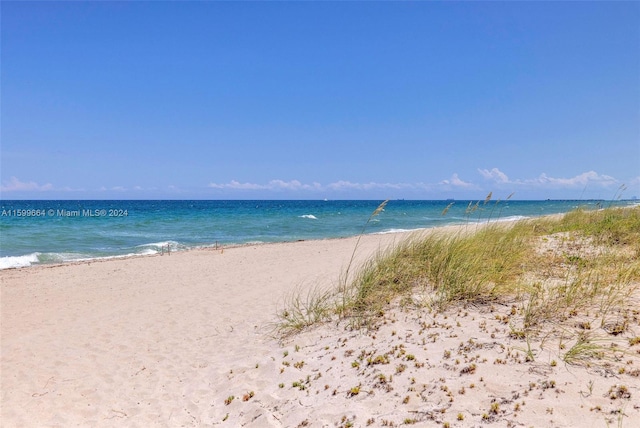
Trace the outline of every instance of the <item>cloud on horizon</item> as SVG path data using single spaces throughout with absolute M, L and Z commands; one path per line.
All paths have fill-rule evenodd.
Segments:
M 486 169 L 477 168 L 477 171 L 484 184 L 461 178 L 458 173 L 453 173 L 451 177 L 435 183 L 383 183 L 371 182 L 361 183 L 341 180 L 325 184 L 316 182 L 304 183 L 298 180 L 288 181 L 277 179 L 264 183 L 241 182 L 234 180 L 224 183 L 209 183 L 205 188 L 221 191 L 256 192 L 304 192 L 308 193 L 329 192 L 371 192 L 380 191 L 441 193 L 467 191 L 485 191 L 506 188 L 511 192 L 526 191 L 534 191 L 539 192 L 563 190 L 573 190 L 583 188 L 612 189 L 621 186 L 622 182 L 614 177 L 592 171 L 588 171 L 572 177 L 553 177 L 543 173 L 534 178 L 512 179 L 498 168 Z M 50 183 L 40 184 L 34 181 L 23 181 L 14 176 L 0 185 L 0 191 L 4 193 L 70 192 L 93 192 L 86 189 L 65 187 L 59 188 Z M 134 192 L 138 194 L 145 191 L 156 193 L 162 190 L 157 187 L 146 188 L 137 185 L 129 187 L 119 186 L 103 186 L 92 191 L 99 193 L 115 192 L 119 193 Z M 640 191 L 640 175 L 625 183 L 632 188 L 631 193 Z M 171 193 L 182 193 L 185 191 L 172 184 L 164 188 Z M 198 188 L 191 188 L 190 192 L 198 192 Z
M 221 184 L 211 183 L 206 187 L 217 189 L 248 190 L 322 190 L 322 186 L 318 183 L 304 184 L 297 180 L 288 181 L 278 180 L 271 180 L 268 184 L 241 183 L 235 180 L 233 180 L 228 183 Z
M 558 188 L 571 188 L 582 187 L 593 184 L 603 187 L 608 187 L 620 184 L 619 180 L 607 175 L 603 175 L 593 171 L 589 171 L 570 178 L 562 178 L 550 177 L 545 172 L 536 178 L 520 180 L 522 179 L 511 180 L 505 173 L 496 168 L 490 170 L 484 169 L 477 169 L 482 177 L 497 184 L 505 184 L 515 186 L 532 186 Z M 639 180 L 637 178 L 631 181 Z
M 407 183 L 378 183 L 374 182 L 362 183 L 358 183 L 342 180 L 325 185 L 315 182 L 308 184 L 304 184 L 297 180 L 286 181 L 280 180 L 272 180 L 266 184 L 247 183 L 243 183 L 233 180 L 228 183 L 211 183 L 207 186 L 210 188 L 222 190 L 226 189 L 231 190 L 261 190 L 278 191 L 282 190 L 303 191 L 365 191 L 391 189 L 395 190 L 412 189 L 426 189 L 428 186 L 422 183 L 411 184 Z
M 28 192 L 34 191 L 38 192 L 49 191 L 54 190 L 53 184 L 49 183 L 42 185 L 40 185 L 34 181 L 26 182 L 21 181 L 14 176 L 12 176 L 8 182 L 3 183 L 0 187 L 0 191 L 5 192 L 27 191 Z
M 446 180 L 442 180 L 439 184 L 447 186 L 451 186 L 461 188 L 474 189 L 478 188 L 475 184 L 468 182 L 466 182 L 459 178 L 458 174 L 454 173 L 450 179 Z
M 444 191 L 456 189 L 461 190 L 481 190 L 486 187 L 473 182 L 461 179 L 458 173 L 453 173 L 451 178 L 442 180 L 436 184 L 418 183 L 379 183 L 373 182 L 359 183 L 342 180 L 325 185 L 315 182 L 311 184 L 304 184 L 297 180 L 288 181 L 278 180 L 272 180 L 266 184 L 248 183 L 241 183 L 234 180 L 228 183 L 210 183 L 207 187 L 220 190 L 257 190 L 278 191 L 283 190 L 306 191 L 370 191 L 375 190 Z M 489 169 L 477 169 L 480 176 L 486 180 L 502 186 L 510 186 L 515 190 L 521 188 L 542 190 L 549 189 L 573 189 L 593 185 L 603 188 L 617 186 L 622 183 L 616 178 L 593 171 L 588 171 L 573 177 L 552 177 L 544 173 L 535 178 L 525 179 L 511 179 L 503 172 L 496 168 Z M 640 177 L 635 177 L 628 185 L 640 185 Z

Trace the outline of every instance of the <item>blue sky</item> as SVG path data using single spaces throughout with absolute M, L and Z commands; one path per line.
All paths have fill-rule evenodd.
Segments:
M 498 198 L 514 193 L 513 199 L 545 199 L 616 198 L 624 185 L 623 198 L 640 197 L 640 2 L 17 2 L 1 2 L 1 199 L 406 199 L 483 198 L 490 191 Z

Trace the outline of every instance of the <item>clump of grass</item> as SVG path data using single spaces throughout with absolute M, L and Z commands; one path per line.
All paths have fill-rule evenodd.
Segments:
M 582 314 L 574 326 L 578 337 L 574 346 L 565 356 L 565 361 L 577 362 L 601 357 L 606 353 L 584 335 L 580 335 L 580 331 L 590 330 L 598 324 L 609 334 L 615 336 L 627 330 L 627 322 L 619 319 L 622 308 L 633 306 L 633 296 L 637 291 L 640 278 L 640 209 L 609 208 L 601 211 L 575 210 L 558 219 L 541 219 L 530 222 L 536 231 L 533 238 L 546 243 L 555 242 L 555 249 L 541 253 L 534 250 L 526 268 L 526 278 L 528 282 L 523 282 L 523 297 L 524 329 L 529 332 L 535 329 L 540 329 L 549 322 L 557 324 Z
M 354 282 L 354 290 L 346 311 L 352 315 L 364 316 L 381 312 L 386 305 L 396 298 L 408 294 L 417 287 L 425 287 L 434 291 L 433 304 L 442 308 L 454 302 L 471 302 L 478 303 L 492 301 L 505 294 L 515 291 L 514 282 L 518 275 L 528 247 L 520 235 L 510 227 L 500 224 L 490 224 L 484 226 L 474 233 L 467 230 L 456 234 L 432 232 L 418 239 L 407 241 L 386 254 L 381 254 L 363 268 Z
M 582 209 L 578 209 L 568 213 L 556 224 L 551 233 L 557 230 L 570 231 L 577 231 L 585 235 L 594 239 L 597 244 L 602 244 L 612 246 L 628 245 L 637 250 L 640 243 L 640 209 L 634 208 L 630 209 L 620 208 L 606 208 L 606 209 L 594 211 L 589 211 Z
M 585 332 L 581 332 L 572 347 L 564 354 L 563 359 L 566 363 L 573 364 L 585 364 L 588 360 L 601 358 L 604 354 L 602 346 L 595 342 L 591 336 Z
M 622 385 L 614 385 L 609 389 L 608 394 L 608 395 L 611 400 L 619 399 L 623 399 L 621 398 L 627 399 L 631 398 L 631 394 L 629 390 L 626 386 Z
M 330 290 L 323 289 L 319 287 L 311 287 L 306 293 L 296 290 L 285 298 L 284 309 L 278 312 L 279 322 L 276 327 L 279 334 L 285 336 L 296 333 L 310 326 L 330 319 L 333 313 L 333 301 L 335 293 Z
M 358 395 L 360 392 L 360 385 L 359 385 L 351 388 L 348 393 L 347 396 L 350 397 Z
M 389 364 L 389 359 L 387 355 L 379 355 L 374 358 L 370 357 L 367 360 L 367 364 L 370 365 L 385 364 Z

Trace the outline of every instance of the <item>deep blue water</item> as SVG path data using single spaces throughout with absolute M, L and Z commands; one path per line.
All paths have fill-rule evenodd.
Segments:
M 443 217 L 442 212 L 452 201 L 432 201 L 390 200 L 384 210 L 367 224 L 367 220 L 382 201 L 201 201 L 123 201 L 6 201 L 0 201 L 0 268 L 29 266 L 34 264 L 53 263 L 85 259 L 156 253 L 168 245 L 175 251 L 204 246 L 293 241 L 354 236 L 362 232 L 366 224 L 365 233 L 386 233 L 470 222 L 497 220 L 505 221 L 571 211 L 579 207 L 594 209 L 613 204 L 605 201 L 501 201 L 479 202 L 479 209 L 468 214 L 468 206 L 479 201 L 455 201 Z M 638 201 L 616 201 L 615 205 L 635 205 Z

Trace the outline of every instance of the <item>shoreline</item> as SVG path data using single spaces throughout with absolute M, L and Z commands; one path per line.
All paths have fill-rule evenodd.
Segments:
M 219 249 L 227 249 L 250 246 L 273 245 L 286 244 L 298 242 L 310 242 L 332 240 L 357 239 L 360 236 L 408 235 L 424 233 L 431 230 L 451 228 L 463 228 L 472 225 L 480 225 L 486 222 L 483 220 L 473 222 L 459 223 L 426 227 L 420 227 L 412 229 L 395 229 L 387 231 L 375 232 L 347 236 L 319 238 L 315 239 L 302 239 L 281 241 L 265 242 L 255 242 L 220 244 L 215 243 L 190 247 L 184 246 L 185 248 L 170 251 L 170 253 L 181 253 L 195 251 L 216 251 Z M 8 270 L 37 268 L 38 267 L 53 267 L 71 265 L 82 263 L 91 263 L 132 258 L 140 258 L 147 257 L 164 256 L 164 252 L 153 252 L 155 253 L 141 254 L 130 253 L 126 254 L 78 259 L 70 259 L 69 261 L 36 263 L 25 266 L 18 266 L 0 267 L 0 272 Z M 519 216 L 513 218 L 495 219 L 489 221 L 493 223 L 506 222 L 512 222 L 542 217 L 550 217 L 564 215 L 565 213 L 549 214 L 539 216 L 531 216 L 527 217 Z M 37 254 L 48 254 L 37 251 L 21 256 L 6 256 L 0 259 L 7 258 L 22 258 Z
M 282 241 L 221 244 L 202 245 L 175 250 L 168 252 L 158 252 L 147 254 L 127 254 L 90 258 L 47 263 L 38 263 L 25 266 L 20 266 L 0 268 L 0 272 L 25 269 L 44 268 L 52 268 L 82 264 L 99 263 L 111 261 L 152 257 L 160 257 L 193 252 L 201 252 L 227 250 L 246 247 L 280 245 L 293 244 L 301 242 L 313 242 L 334 241 L 354 239 L 358 239 L 358 235 L 342 237 L 331 237 L 315 239 L 303 239 Z M 433 229 L 452 227 L 461 227 L 458 225 L 449 225 L 424 228 L 418 228 L 410 230 L 402 230 L 364 234 L 361 236 L 408 235 L 419 233 Z M 9 257 L 25 257 L 29 255 L 22 256 L 6 256 Z M 35 254 L 40 252 L 30 253 Z

